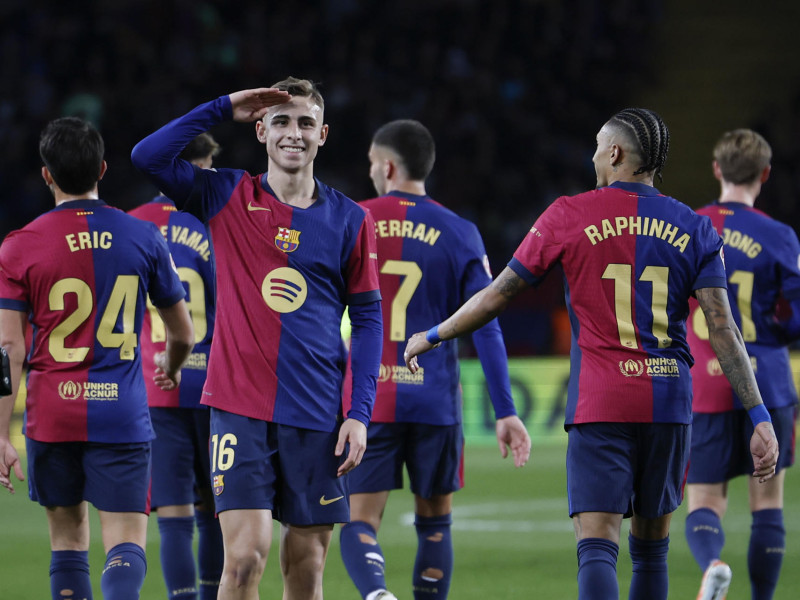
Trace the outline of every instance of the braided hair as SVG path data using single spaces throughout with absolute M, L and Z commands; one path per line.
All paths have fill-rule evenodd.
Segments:
M 659 115 L 652 110 L 639 108 L 628 108 L 621 111 L 611 118 L 610 123 L 629 133 L 635 142 L 643 164 L 632 174 L 636 175 L 647 172 L 653 172 L 662 182 L 662 171 L 667 158 L 669 147 L 669 132 L 667 126 Z

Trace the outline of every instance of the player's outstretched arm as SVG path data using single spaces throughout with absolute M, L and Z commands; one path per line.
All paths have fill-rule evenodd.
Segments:
M 337 476 L 341 477 L 359 465 L 363 457 L 367 444 L 367 429 L 365 424 L 356 419 L 348 418 L 341 425 L 335 452 L 335 456 L 342 456 L 347 444 L 349 444 L 349 452 L 345 460 L 339 467 L 337 471 Z
M 417 357 L 437 346 L 440 341 L 451 339 L 476 330 L 486 324 L 502 312 L 512 298 L 528 285 L 511 269 L 506 267 L 490 285 L 475 294 L 454 314 L 432 330 L 436 335 L 427 336 L 428 332 L 418 332 L 409 339 L 404 354 L 405 365 L 415 374 L 419 368 Z
M 723 288 L 703 288 L 696 290 L 696 297 L 705 315 L 709 331 L 709 341 L 718 359 L 722 370 L 730 382 L 733 389 L 748 412 L 755 426 L 755 430 L 751 440 L 751 451 L 755 468 L 753 475 L 763 482 L 774 476 L 779 452 L 777 440 L 767 411 L 763 403 L 741 333 L 733 320 L 729 304 L 727 291 Z
M 287 102 L 291 97 L 288 92 L 272 88 L 258 88 L 235 92 L 229 95 L 232 108 L 232 112 L 233 120 L 240 122 L 249 122 L 258 120 L 262 118 L 270 107 Z
M 190 315 L 184 299 L 171 306 L 157 309 L 164 323 L 166 330 L 166 348 L 164 352 L 160 352 L 155 355 L 156 372 L 154 376 L 155 383 L 162 389 L 168 391 L 176 388 L 180 383 L 180 369 L 188 358 L 194 346 L 194 333 Z
M 516 467 L 521 467 L 526 464 L 529 459 L 531 450 L 531 439 L 524 424 L 517 415 L 512 415 L 496 420 L 496 435 L 502 458 L 506 458 L 510 449 Z
M 13 494 L 15 490 L 11 478 L 11 470 L 19 481 L 24 481 L 23 471 L 17 451 L 10 440 L 10 425 L 22 370 L 25 353 L 25 331 L 27 316 L 25 312 L 0 308 L 0 344 L 8 353 L 11 381 L 11 394 L 0 398 L 0 485 L 7 489 Z

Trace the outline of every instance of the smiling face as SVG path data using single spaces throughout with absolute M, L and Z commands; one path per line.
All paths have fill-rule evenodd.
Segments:
M 270 163 L 270 168 L 276 168 L 290 173 L 299 171 L 311 164 L 316 156 L 319 146 L 323 145 L 327 137 L 328 126 L 323 123 L 323 109 L 310 97 L 294 96 L 290 101 L 270 108 L 262 120 L 256 123 L 256 131 L 259 141 L 265 144 Z

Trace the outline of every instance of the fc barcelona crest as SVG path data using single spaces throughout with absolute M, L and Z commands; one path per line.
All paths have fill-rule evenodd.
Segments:
M 286 253 L 293 252 L 299 245 L 299 237 L 301 233 L 300 231 L 282 227 L 278 227 L 278 233 L 275 238 L 275 244 L 278 249 Z
M 218 496 L 221 495 L 224 489 L 224 475 L 220 474 L 213 476 L 213 490 L 214 494 Z

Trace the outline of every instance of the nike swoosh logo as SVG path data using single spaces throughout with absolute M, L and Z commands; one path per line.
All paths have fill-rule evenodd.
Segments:
M 320 505 L 324 505 L 322 506 L 328 505 L 342 499 L 345 496 L 341 496 L 334 498 L 330 499 L 326 499 L 324 495 L 322 495 L 319 501 Z
M 252 202 L 250 202 L 247 207 L 248 211 L 257 211 L 261 210 L 266 211 L 271 211 L 271 209 L 265 207 L 261 207 L 252 205 Z

